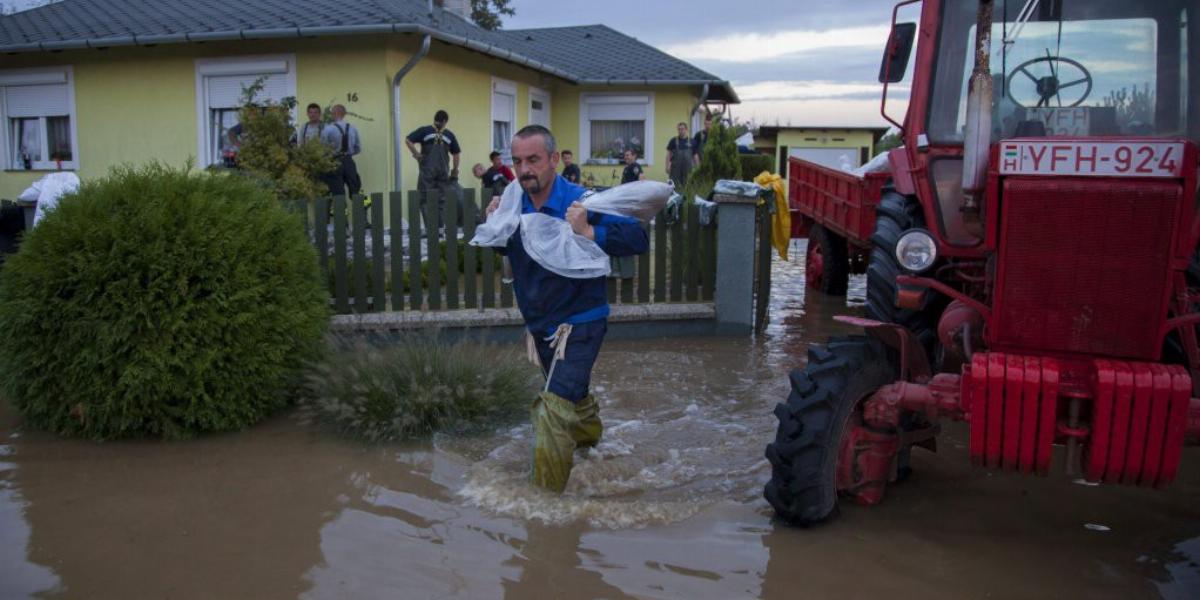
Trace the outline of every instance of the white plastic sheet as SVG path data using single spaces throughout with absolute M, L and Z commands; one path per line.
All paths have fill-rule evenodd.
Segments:
M 595 242 L 575 233 L 567 221 L 541 213 L 521 214 L 521 199 L 523 191 L 518 182 L 512 182 L 504 191 L 498 208 L 477 230 L 470 243 L 476 246 L 503 247 L 519 226 L 523 229 L 522 242 L 527 254 L 547 270 L 569 278 L 591 278 L 608 275 L 611 269 L 609 257 Z M 585 196 L 579 201 L 588 211 L 635 218 L 647 222 L 662 210 L 673 191 L 673 185 L 653 181 L 637 181 Z
M 47 212 L 56 207 L 59 199 L 66 194 L 75 192 L 79 188 L 80 181 L 75 173 L 67 172 L 58 172 L 48 174 L 34 182 L 24 191 L 17 198 L 22 201 L 36 201 L 33 225 L 37 225 Z

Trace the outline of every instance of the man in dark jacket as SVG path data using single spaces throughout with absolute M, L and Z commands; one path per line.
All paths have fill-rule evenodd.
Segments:
M 597 405 L 590 393 L 590 374 L 606 332 L 609 308 L 604 277 L 581 279 L 564 277 L 544 268 L 524 251 L 521 228 L 516 230 L 502 251 L 512 263 L 515 296 L 548 382 L 533 404 L 531 413 L 535 436 L 531 481 L 536 485 L 559 493 L 565 488 L 572 468 L 574 448 L 596 445 L 603 431 Z M 539 212 L 568 222 L 575 233 L 592 240 L 610 256 L 630 256 L 646 252 L 649 247 L 648 235 L 636 219 L 589 212 L 578 202 L 585 190 L 555 174 L 560 158 L 553 135 L 544 127 L 534 124 L 521 129 L 513 138 L 512 149 L 514 168 L 524 192 L 521 199 L 521 213 Z M 499 206 L 498 198 L 486 208 L 490 216 Z

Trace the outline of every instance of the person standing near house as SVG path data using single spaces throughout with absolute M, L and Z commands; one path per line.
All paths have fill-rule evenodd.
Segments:
M 636 153 L 633 149 L 628 149 L 623 152 L 625 166 L 622 175 L 621 184 L 628 183 L 645 179 L 644 171 L 641 165 L 637 163 L 637 158 Z
M 581 279 L 564 277 L 544 268 L 525 252 L 519 227 L 501 251 L 512 263 L 515 296 L 538 359 L 548 379 L 544 390 L 535 400 L 530 411 L 535 435 L 531 479 L 536 486 L 561 493 L 569 480 L 575 448 L 597 445 L 603 432 L 595 399 L 590 394 L 590 375 L 607 329 L 609 309 L 604 277 Z M 649 237 L 639 222 L 631 218 L 589 212 L 578 202 L 585 190 L 556 174 L 560 157 L 553 134 L 541 125 L 528 125 L 515 134 L 511 148 L 514 165 L 523 191 L 520 201 L 522 214 L 538 212 L 569 222 L 572 231 L 593 241 L 610 256 L 631 256 L 648 251 Z M 493 199 L 485 212 L 489 216 L 499 207 L 500 199 Z
M 338 104 L 332 107 L 331 111 L 333 122 L 324 127 L 321 134 L 321 141 L 333 150 L 336 165 L 333 172 L 324 178 L 333 195 L 358 194 L 361 188 L 361 180 L 353 157 L 361 152 L 360 137 L 356 128 L 345 121 L 346 111 L 344 105 Z
M 494 151 L 490 154 L 491 166 L 485 171 L 481 164 L 476 164 L 473 169 L 475 176 L 481 179 L 485 192 L 490 191 L 489 199 L 494 196 L 500 196 L 509 183 L 516 179 L 514 172 L 501 162 L 501 153 Z
M 581 172 L 579 166 L 573 162 L 573 154 L 571 150 L 564 150 L 560 153 L 564 167 L 562 173 L 563 178 L 569 182 L 575 184 L 579 184 L 581 180 Z
M 713 121 L 713 115 L 710 113 L 706 113 L 704 121 L 704 127 L 702 131 L 696 133 L 692 140 L 693 162 L 693 167 L 698 167 L 702 159 L 704 147 L 708 140 L 709 134 Z
M 422 126 L 409 134 L 404 142 L 419 165 L 418 188 L 421 208 L 423 212 L 426 205 L 427 195 L 432 190 L 440 191 L 439 200 L 439 215 L 444 206 L 445 196 L 456 191 L 452 183 L 457 182 L 461 149 L 455 135 L 446 128 L 449 118 L 448 113 L 444 110 L 439 110 L 435 113 L 433 125 Z M 420 151 L 415 145 L 420 143 Z
M 296 139 L 299 144 L 306 143 L 311 140 L 320 140 L 324 127 L 322 120 L 323 112 L 319 104 L 314 103 L 310 103 L 306 109 L 308 120 L 297 129 Z
M 692 146 L 692 140 L 688 134 L 688 126 L 681 121 L 677 126 L 678 135 L 670 140 L 667 146 L 667 173 L 669 178 L 674 184 L 676 189 L 683 190 L 692 169 L 694 152 Z

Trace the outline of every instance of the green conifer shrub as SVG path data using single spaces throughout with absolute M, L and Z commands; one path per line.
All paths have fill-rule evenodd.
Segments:
M 691 173 L 684 191 L 686 199 L 690 202 L 694 196 L 707 197 L 717 180 L 741 180 L 742 173 L 734 130 L 726 125 L 719 115 L 715 115 L 713 125 L 709 132 L 709 136 L 704 148 L 699 167 Z
M 315 255 L 296 216 L 287 213 L 269 192 L 244 177 L 199 172 L 153 164 L 139 168 L 117 167 L 105 177 L 85 182 L 77 193 L 66 196 L 24 240 L 20 252 L 9 259 L 0 276 L 0 389 L 32 425 L 63 434 L 100 440 L 141 436 L 183 438 L 204 432 L 243 429 L 286 404 L 303 380 L 299 370 L 316 357 L 328 317 L 327 299 Z

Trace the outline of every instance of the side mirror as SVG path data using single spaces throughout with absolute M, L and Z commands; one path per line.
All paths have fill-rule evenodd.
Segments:
M 880 83 L 897 83 L 903 80 L 912 49 L 916 31 L 916 24 L 911 22 L 895 23 L 889 37 L 878 77 Z

